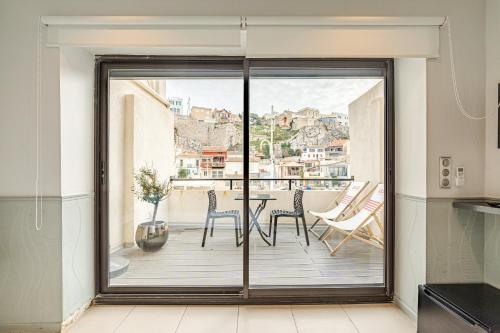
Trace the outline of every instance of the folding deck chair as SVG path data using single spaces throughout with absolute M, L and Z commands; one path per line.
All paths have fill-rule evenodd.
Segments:
M 308 230 L 315 235 L 318 239 L 322 236 L 312 229 L 321 221 L 329 219 L 331 220 L 335 220 L 339 219 L 345 215 L 356 200 L 368 184 L 368 182 L 355 181 L 350 183 L 348 187 L 347 187 L 337 196 L 333 202 L 333 205 L 336 205 L 335 207 L 325 212 L 307 211 L 314 216 L 318 218 Z M 331 203 L 329 207 L 332 205 Z
M 352 238 L 357 239 L 365 243 L 382 249 L 384 245 L 383 239 L 375 235 L 368 226 L 372 223 L 375 222 L 382 233 L 383 233 L 384 227 L 377 214 L 384 206 L 384 184 L 379 184 L 369 199 L 361 210 L 353 216 L 345 220 L 339 221 L 325 219 L 325 221 L 328 225 L 328 228 L 320 239 L 327 247 L 330 251 L 330 255 L 334 255 L 343 245 Z M 327 240 L 336 230 L 347 236 L 343 240 L 339 242 L 335 248 L 330 245 Z

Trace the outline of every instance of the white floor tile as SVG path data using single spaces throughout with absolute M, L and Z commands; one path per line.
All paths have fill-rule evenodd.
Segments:
M 238 306 L 188 306 L 183 316 L 178 328 L 177 333 L 235 333 L 236 329 L 238 314 Z
M 357 330 L 345 312 L 340 305 L 292 305 L 292 311 L 299 333 L 315 333 L 319 332 L 338 333 L 357 333 Z
M 239 306 L 238 329 L 237 333 L 262 333 L 266 332 L 281 333 L 297 333 L 297 330 L 295 326 L 290 306 L 280 306 L 277 305 L 273 306 Z
M 120 325 L 116 331 L 116 333 L 137 333 L 141 332 L 156 333 L 175 333 L 175 332 L 186 309 L 186 306 L 136 306 Z
M 342 305 L 342 306 L 360 333 L 416 333 L 416 325 L 409 317 L 393 304 L 363 304 L 361 305 Z
M 96 332 L 103 333 L 113 333 L 123 320 L 124 320 L 134 307 L 135 306 L 122 306 L 100 305 L 98 306 L 93 306 L 85 312 L 83 316 L 66 331 L 68 333 L 92 333 Z

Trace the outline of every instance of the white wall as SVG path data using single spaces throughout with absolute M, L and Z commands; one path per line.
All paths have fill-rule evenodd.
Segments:
M 200 227 L 204 225 L 208 206 L 208 199 L 207 190 L 188 189 L 186 190 L 175 190 L 165 203 L 168 208 L 168 220 L 172 223 L 184 225 L 185 224 Z M 339 193 L 338 191 L 304 191 L 303 203 L 306 210 L 321 211 L 331 203 Z M 252 193 L 271 193 L 276 200 L 268 202 L 264 211 L 262 212 L 261 219 L 267 223 L 271 209 L 284 209 L 293 210 L 293 191 L 252 191 Z M 222 190 L 216 190 L 217 198 L 217 210 L 243 210 L 243 202 L 240 200 L 235 200 L 236 196 L 241 193 L 236 191 Z M 309 226 L 317 219 L 307 212 L 306 217 Z M 293 219 L 283 219 L 283 222 L 287 221 L 295 223 Z M 257 202 L 251 202 L 252 207 L 257 206 Z
M 497 110 L 498 98 L 498 85 L 500 82 L 500 44 L 497 37 L 500 36 L 500 0 L 486 0 L 486 64 L 487 68 L 486 75 L 486 113 L 485 150 L 485 196 L 500 198 L 500 149 L 497 148 L 498 128 L 498 114 Z M 484 251 L 484 281 L 500 288 L 500 266 L 497 261 L 500 255 L 500 216 L 485 216 L 484 240 L 485 238 Z
M 62 319 L 67 318 L 84 304 L 88 304 L 94 296 L 94 227 L 94 142 L 93 138 L 94 118 L 93 102 L 94 62 L 94 57 L 83 49 L 63 48 L 60 53 L 60 101 L 61 189 L 62 203 L 61 207 L 62 249 L 62 284 L 63 294 Z
M 348 107 L 349 121 L 350 153 L 350 173 L 356 180 L 365 181 L 370 181 L 372 187 L 376 184 L 384 182 L 385 163 L 384 158 L 384 81 L 382 80 L 373 87 L 351 103 Z
M 21 133 L 34 133 L 34 108 L 35 86 L 25 82 L 34 82 L 36 22 L 38 15 L 298 15 L 408 15 L 412 16 L 449 15 L 453 23 L 455 42 L 458 78 L 465 103 L 472 110 L 482 113 L 484 102 L 484 0 L 413 1 L 383 0 L 375 2 L 367 0 L 339 1 L 319 0 L 314 5 L 298 0 L 294 0 L 284 8 L 279 0 L 269 1 L 207 1 L 200 5 L 199 1 L 192 0 L 184 1 L 180 7 L 176 1 L 164 2 L 148 1 L 124 3 L 120 1 L 91 1 L 72 3 L 50 0 L 42 3 L 35 1 L 2 1 L 0 42 L 11 47 L 4 48 L 0 58 L 5 65 L 2 69 L 1 99 L 7 112 L 8 126 L 2 125 L 2 154 L 6 159 L 17 163 L 1 164 L 0 171 L 1 194 L 31 194 L 33 190 L 34 141 L 32 135 L 21 135 Z M 428 152 L 429 158 L 428 167 L 435 171 L 437 156 L 444 152 L 452 154 L 456 162 L 464 165 L 468 171 L 468 181 L 466 186 L 458 190 L 448 191 L 439 191 L 436 171 L 429 174 L 428 188 L 431 196 L 470 195 L 481 195 L 483 187 L 482 170 L 484 171 L 482 146 L 484 127 L 480 122 L 472 124 L 456 112 L 450 82 L 445 35 L 441 31 L 442 58 L 429 61 L 428 74 L 429 143 Z M 57 154 L 56 146 L 47 140 L 44 145 L 49 161 Z M 53 168 L 46 168 L 46 178 L 53 179 Z M 10 149 L 12 141 L 27 149 Z M 46 191 L 57 192 L 57 186 L 47 186 Z M 45 93 L 50 93 L 53 88 L 46 86 Z M 21 94 L 26 97 L 21 100 L 17 97 Z M 11 38 L 13 30 L 17 38 Z
M 500 150 L 498 147 L 498 137 L 499 133 L 498 122 L 498 85 L 500 82 L 500 44 L 498 40 L 500 35 L 500 0 L 487 0 L 486 4 L 486 84 L 485 89 L 486 93 L 485 108 L 486 112 L 485 151 L 485 196 L 490 197 L 500 197 Z
M 144 0 L 140 2 L 120 0 L 67 2 L 59 0 L 34 0 L 16 1 L 0 0 L 0 45 L 4 46 L 0 54 L 0 114 L 0 157 L 9 163 L 0 163 L 0 196 L 34 195 L 35 135 L 35 94 L 36 42 L 37 20 L 40 15 L 291 15 L 402 16 L 433 16 L 450 15 L 453 25 L 458 80 L 464 104 L 474 113 L 483 114 L 485 100 L 485 41 L 484 36 L 485 0 L 382 0 L 378 1 L 366 0 L 318 0 L 313 4 L 300 0 L 290 0 L 285 7 L 280 0 L 209 0 L 202 2 L 197 0 L 167 1 Z M 428 60 L 427 81 L 427 195 L 432 196 L 462 196 L 483 195 L 484 183 L 484 123 L 467 121 L 457 112 L 452 92 L 445 40 L 445 33 L 441 31 L 442 58 Z M 54 49 L 46 49 L 43 53 L 44 57 L 43 96 L 43 141 L 41 146 L 43 165 L 42 175 L 43 193 L 51 195 L 61 196 L 61 160 L 59 86 L 59 52 Z M 438 186 L 437 159 L 440 153 L 451 153 L 455 162 L 464 165 L 467 171 L 467 183 L 462 189 L 440 190 Z M 23 317 L 21 307 L 16 318 L 26 321 L 47 320 L 43 315 L 45 309 L 57 305 L 58 299 L 48 297 L 44 303 L 44 308 L 35 308 Z M 43 290 L 33 290 L 31 299 L 44 297 Z M 36 242 L 44 235 L 33 233 Z M 7 320 L 1 312 L 0 322 Z
M 425 198 L 427 193 L 426 182 L 427 128 L 427 122 L 426 65 L 426 59 L 395 59 L 395 158 L 396 182 L 395 187 L 396 193 L 400 193 Z
M 60 56 L 60 92 L 61 170 L 61 196 L 94 193 L 94 139 L 93 135 L 94 127 L 94 106 L 93 102 L 94 92 L 94 57 L 84 50 L 75 48 L 62 48 Z
M 135 229 L 139 223 L 146 222 L 152 217 L 152 205 L 138 201 L 131 190 L 134 183 L 134 173 L 146 165 L 153 166 L 164 180 L 175 174 L 174 119 L 173 115 L 163 101 L 150 89 L 136 82 L 127 80 L 112 80 L 110 84 L 110 127 L 109 150 L 109 200 L 110 246 L 111 251 L 124 245 L 133 244 Z M 167 220 L 167 206 L 164 202 L 159 205 L 158 219 Z
M 426 282 L 426 181 L 427 177 L 426 166 L 427 143 L 426 136 L 427 129 L 426 118 L 427 109 L 426 100 L 426 59 L 395 59 L 395 66 L 395 187 L 396 193 L 395 216 L 395 301 L 412 316 L 416 316 L 418 303 L 417 286 Z

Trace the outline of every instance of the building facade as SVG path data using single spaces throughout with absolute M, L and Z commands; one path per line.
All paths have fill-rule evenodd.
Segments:
M 167 99 L 170 105 L 170 110 L 174 113 L 178 115 L 184 115 L 184 106 L 183 99 L 178 97 L 171 97 Z
M 200 167 L 200 177 L 205 178 L 222 178 L 224 175 L 224 169 L 226 165 L 226 161 L 228 156 L 227 152 L 227 148 L 222 146 L 209 146 L 202 149 Z
M 197 177 L 199 176 L 200 162 L 201 157 L 199 153 L 193 152 L 184 152 L 176 156 L 176 163 L 177 175 L 180 179 L 185 173 L 185 177 L 190 178 Z M 186 171 L 180 171 L 184 169 Z

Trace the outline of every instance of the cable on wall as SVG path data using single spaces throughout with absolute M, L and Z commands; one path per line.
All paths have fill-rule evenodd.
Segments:
M 458 108 L 462 115 L 471 120 L 482 120 L 486 119 L 486 115 L 478 117 L 470 114 L 465 108 L 461 100 L 457 82 L 456 75 L 454 55 L 453 47 L 451 26 L 451 22 L 448 16 L 446 16 L 443 26 L 445 26 L 447 30 L 448 43 L 449 47 L 449 54 L 450 66 L 453 88 L 456 103 Z
M 42 26 L 41 17 L 38 17 L 37 26 L 36 62 L 36 71 L 35 75 L 36 77 L 35 81 L 36 87 L 36 155 L 35 188 L 35 229 L 39 232 L 43 226 L 43 196 L 40 192 L 40 143 L 42 135 L 41 126 L 40 127 L 42 113 L 41 104 L 41 86 L 42 64 L 41 58 L 42 38 Z

